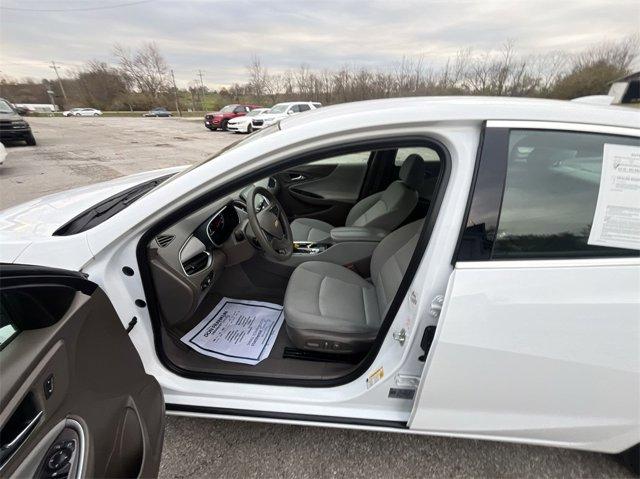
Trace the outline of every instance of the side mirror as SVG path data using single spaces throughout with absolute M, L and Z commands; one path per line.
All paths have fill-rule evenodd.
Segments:
M 287 115 L 291 115 L 295 113 L 293 110 L 288 110 L 287 113 Z

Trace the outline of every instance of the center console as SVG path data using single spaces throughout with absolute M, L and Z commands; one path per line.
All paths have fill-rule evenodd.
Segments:
M 370 258 L 377 245 L 388 233 L 384 230 L 376 228 L 353 227 L 334 227 L 330 233 L 330 237 L 324 240 L 316 242 L 310 241 L 294 241 L 293 255 L 285 262 L 292 266 L 296 266 L 307 261 L 321 261 L 344 265 L 360 265 L 361 269 L 368 270 Z
M 332 246 L 330 242 L 325 242 L 319 243 L 307 241 L 294 241 L 294 247 L 293 254 L 298 254 L 315 255 L 325 251 Z

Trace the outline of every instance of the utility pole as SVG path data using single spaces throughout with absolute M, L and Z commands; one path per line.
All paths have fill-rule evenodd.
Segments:
M 205 89 L 203 81 L 203 72 L 200 70 L 198 70 L 198 75 L 200 78 L 201 87 L 202 97 L 202 106 L 203 112 L 206 108 L 204 103 L 205 99 Z
M 194 88 L 190 87 L 189 86 L 190 95 L 191 93 L 192 107 L 192 111 L 196 112 L 195 99 L 194 92 Z
M 177 87 L 176 86 L 174 72 L 172 68 L 171 70 L 171 74 L 173 85 L 175 103 L 176 109 L 180 117 L 182 117 L 182 113 L 180 109 L 177 91 Z
M 65 100 L 65 103 L 68 103 L 68 99 L 61 80 L 60 76 L 58 72 L 58 68 L 54 61 L 52 59 L 50 68 L 51 68 L 55 71 L 59 84 L 62 93 Z

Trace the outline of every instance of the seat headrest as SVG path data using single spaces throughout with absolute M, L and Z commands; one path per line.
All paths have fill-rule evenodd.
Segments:
M 426 167 L 423 158 L 417 154 L 410 154 L 405 160 L 400 168 L 399 175 L 400 180 L 409 187 L 417 190 L 422 184 L 424 180 Z

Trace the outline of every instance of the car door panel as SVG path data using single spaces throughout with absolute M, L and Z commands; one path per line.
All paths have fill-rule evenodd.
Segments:
M 289 169 L 274 175 L 279 185 L 278 198 L 291 219 L 302 217 L 316 218 L 338 226 L 343 224 L 348 212 L 358 200 L 361 186 L 367 170 L 367 161 L 353 162 L 320 163 L 304 165 Z
M 438 326 L 438 333 L 428 360 L 411 424 L 413 429 L 543 442 L 617 453 L 640 439 L 640 348 L 638 340 L 640 336 L 640 265 L 625 265 L 598 261 L 577 266 L 569 259 L 537 264 L 533 262 L 520 266 L 507 261 L 485 266 L 459 263 L 448 286 L 447 295 Z
M 140 359 L 106 295 L 96 286 L 75 273 L 2 265 L 0 272 L 2 276 L 3 313 L 10 317 L 19 332 L 0 351 L 3 387 L 0 393 L 0 442 L 4 447 L 18 439 L 15 449 L 5 457 L 0 472 L 3 477 L 21 476 L 52 477 L 45 463 L 58 452 L 57 445 L 75 441 L 71 454 L 71 477 L 119 477 L 154 476 L 158 472 L 164 429 L 164 405 L 161 390 L 156 380 L 145 373 Z M 34 425 L 22 438 L 19 433 L 38 415 Z

